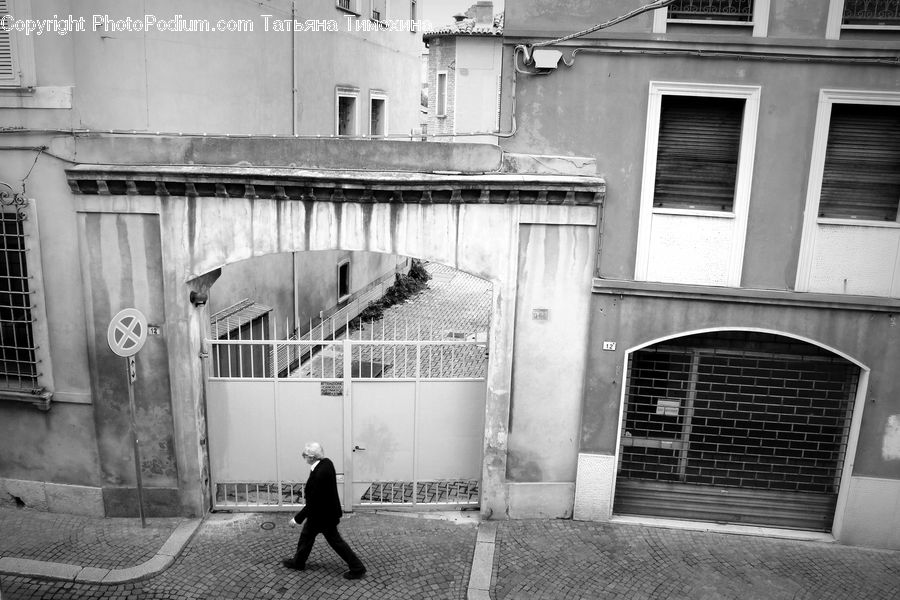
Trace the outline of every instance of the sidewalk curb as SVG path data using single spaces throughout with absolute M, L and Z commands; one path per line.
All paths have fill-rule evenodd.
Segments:
M 0 557 L 0 574 L 93 584 L 119 584 L 146 578 L 157 574 L 171 565 L 196 532 L 203 519 L 190 519 L 178 525 L 157 553 L 150 559 L 141 564 L 130 567 L 115 569 L 109 569 L 10 557 Z
M 467 600 L 490 600 L 490 592 L 492 580 L 497 522 L 483 521 L 478 528 L 475 547 L 467 592 Z

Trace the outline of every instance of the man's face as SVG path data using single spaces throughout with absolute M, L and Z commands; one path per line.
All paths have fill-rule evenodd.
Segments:
M 311 465 L 318 459 L 313 455 L 311 454 L 307 451 L 305 449 L 301 455 L 307 463 L 307 464 Z

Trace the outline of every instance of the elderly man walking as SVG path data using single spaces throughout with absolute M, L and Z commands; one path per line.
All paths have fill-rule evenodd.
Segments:
M 347 564 L 350 569 L 343 575 L 347 579 L 360 579 L 366 572 L 365 566 L 336 530 L 343 512 L 338 494 L 335 469 L 331 459 L 325 458 L 322 446 L 316 442 L 310 442 L 305 445 L 302 456 L 310 467 L 310 473 L 305 488 L 305 506 L 288 522 L 291 527 L 303 524 L 294 558 L 281 561 L 284 566 L 297 570 L 304 570 L 317 535 L 321 533 L 330 546 Z

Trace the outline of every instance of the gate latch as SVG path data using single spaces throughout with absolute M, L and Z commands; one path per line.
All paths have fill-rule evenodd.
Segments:
M 364 451 L 365 449 L 365 448 L 358 445 L 355 445 L 353 449 L 353 452 L 360 451 Z

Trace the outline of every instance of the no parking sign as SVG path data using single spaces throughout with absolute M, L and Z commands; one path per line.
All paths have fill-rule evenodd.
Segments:
M 143 346 L 146 340 L 148 328 L 146 317 L 138 310 L 134 308 L 127 308 L 122 310 L 113 317 L 109 325 L 107 339 L 109 346 L 114 353 L 123 357 L 130 357 L 137 353 Z
M 117 355 L 126 358 L 126 370 L 128 381 L 128 389 L 130 416 L 130 426 L 133 440 L 134 454 L 139 510 L 142 526 L 146 526 L 143 504 L 143 497 L 141 467 L 141 462 L 135 415 L 134 384 L 136 377 L 136 369 L 134 356 L 143 346 L 146 341 L 148 330 L 146 317 L 138 310 L 134 308 L 126 308 L 117 313 L 112 319 L 108 327 L 107 339 L 110 349 Z

